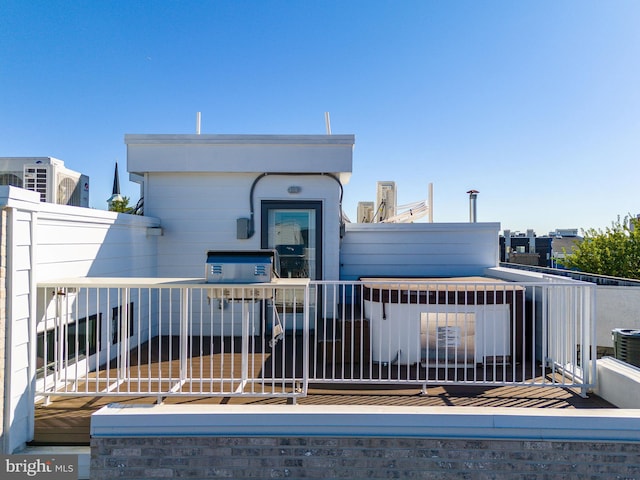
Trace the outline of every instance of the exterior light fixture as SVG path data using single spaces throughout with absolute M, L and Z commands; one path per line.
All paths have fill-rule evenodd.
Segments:
M 289 186 L 287 190 L 289 194 L 299 194 L 301 191 L 301 187 L 299 186 L 291 185 L 293 186 Z

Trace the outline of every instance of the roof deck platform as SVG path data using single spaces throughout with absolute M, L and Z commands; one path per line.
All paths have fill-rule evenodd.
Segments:
M 351 383 L 343 380 L 339 383 L 310 383 L 306 396 L 295 397 L 297 404 L 326 406 L 328 411 L 334 406 L 350 405 L 355 406 L 421 407 L 450 407 L 564 409 L 599 409 L 616 407 L 591 393 L 584 399 L 578 389 L 551 386 L 547 387 L 521 385 L 513 386 L 491 386 L 451 385 L 440 383 L 435 378 L 427 381 L 427 394 L 422 393 L 422 386 L 418 384 L 367 384 L 365 379 L 360 378 Z M 132 393 L 128 395 L 51 396 L 48 406 L 43 402 L 36 404 L 34 445 L 89 445 L 91 414 L 112 402 L 127 405 L 154 404 L 158 401 L 157 397 Z M 282 397 L 238 396 L 201 396 L 191 394 L 162 397 L 165 404 L 193 405 L 263 405 L 286 404 L 291 398 Z M 152 347 L 153 367 L 162 373 L 161 377 L 168 378 L 176 360 L 166 356 L 167 348 L 163 349 L 166 355 L 159 356 L 157 350 Z M 198 359 L 207 357 L 208 353 L 194 350 L 191 359 L 199 369 Z M 539 367 L 525 365 L 515 371 L 542 373 Z M 131 368 L 135 370 L 139 352 L 134 350 L 130 352 Z M 311 367 L 327 369 L 327 364 L 319 358 Z M 116 376 L 116 364 L 110 366 L 112 378 Z M 230 361 L 225 364 L 227 369 L 239 367 Z M 456 369 L 449 369 L 448 374 L 452 379 Z M 545 378 L 533 378 L 538 383 L 542 383 Z M 344 378 L 341 372 L 337 372 L 337 378 Z M 168 345 L 170 340 L 166 337 L 163 344 Z M 486 372 L 475 372 L 479 377 Z M 296 368 L 291 365 L 284 365 L 285 368 Z M 272 362 L 281 362 L 276 357 Z M 474 374 L 467 369 L 467 375 Z M 543 375 L 547 377 L 551 374 L 547 372 Z M 487 367 L 476 367 L 480 370 Z

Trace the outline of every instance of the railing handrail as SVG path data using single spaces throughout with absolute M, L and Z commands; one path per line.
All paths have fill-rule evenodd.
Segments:
M 476 385 L 530 385 L 578 387 L 584 392 L 595 384 L 594 333 L 594 284 L 576 281 L 512 281 L 484 277 L 450 278 L 365 278 L 354 280 L 283 279 L 270 283 L 206 283 L 204 278 L 89 277 L 38 282 L 38 288 L 53 292 L 42 296 L 45 321 L 36 333 L 51 342 L 49 354 L 55 356 L 57 378 L 63 378 L 64 391 L 75 394 L 97 375 L 91 370 L 117 360 L 117 385 L 137 381 L 136 394 L 156 395 L 151 383 L 178 380 L 182 383 L 163 390 L 165 395 L 213 395 L 214 382 L 221 381 L 220 394 L 294 396 L 306 393 L 307 383 L 421 383 L 446 383 Z M 146 377 L 136 377 L 128 356 L 145 348 L 174 356 L 179 350 L 180 360 L 177 370 L 152 375 L 151 355 L 146 359 Z M 91 324 L 103 341 L 91 351 L 89 321 L 92 307 L 101 314 Z M 74 325 L 75 364 L 65 357 L 71 350 L 63 345 L 70 325 Z M 243 363 L 240 380 L 233 371 L 225 378 L 225 368 L 235 361 Z M 264 388 L 265 380 L 288 383 L 284 390 Z M 61 310 L 65 301 L 72 304 L 52 315 L 51 297 L 66 298 L 52 306 Z M 213 340 L 241 335 L 242 344 Z M 212 355 L 221 355 L 215 379 Z M 535 379 L 538 372 L 554 376 L 551 380 Z M 243 391 L 245 385 L 260 384 L 257 390 Z M 282 291 L 272 295 L 258 295 L 259 291 Z M 137 305 L 131 313 L 121 303 Z M 53 395 L 54 391 L 43 387 L 39 393 Z M 283 358 L 292 359 L 292 365 L 286 365 Z M 139 392 L 145 382 L 149 391 Z M 192 391 L 183 391 L 190 381 Z M 97 390 L 86 394 L 108 394 Z M 172 337 L 180 339 L 173 348 Z M 198 350 L 202 359 L 192 358 Z M 107 357 L 100 357 L 102 350 L 107 350 Z M 211 391 L 203 391 L 208 381 Z M 51 328 L 57 329 L 49 340 Z M 44 364 L 50 363 L 46 354 Z

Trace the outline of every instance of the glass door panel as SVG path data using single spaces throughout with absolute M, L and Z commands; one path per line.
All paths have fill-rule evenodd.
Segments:
M 262 248 L 274 249 L 278 252 L 280 264 L 280 278 L 298 278 L 321 279 L 322 263 L 321 240 L 322 236 L 321 225 L 322 215 L 321 202 L 288 202 L 262 201 Z M 285 330 L 302 329 L 302 309 L 303 289 L 290 297 L 297 297 L 291 300 L 282 298 L 276 299 L 277 309 L 289 321 L 285 321 Z M 314 318 L 316 310 L 314 292 L 310 294 L 310 318 Z
M 270 209 L 269 214 L 268 247 L 278 250 L 280 262 L 280 275 L 284 278 L 315 278 L 316 274 L 315 249 L 315 210 L 294 210 Z
M 285 278 L 300 278 L 321 279 L 321 210 L 321 202 L 280 202 L 262 201 L 262 248 L 276 249 L 280 258 L 280 277 Z

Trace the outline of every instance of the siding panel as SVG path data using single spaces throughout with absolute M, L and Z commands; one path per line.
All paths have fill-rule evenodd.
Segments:
M 47 280 L 60 277 L 85 276 L 156 276 L 157 237 L 148 237 L 146 233 L 147 227 L 159 226 L 159 222 L 155 218 L 134 216 L 101 211 L 95 211 L 93 217 L 84 209 L 66 210 L 63 215 L 57 210 L 39 212 L 37 236 L 38 240 L 38 280 Z
M 500 225 L 495 223 L 442 224 L 415 223 L 415 224 L 348 224 L 340 251 L 340 278 L 352 280 L 367 276 L 380 277 L 437 277 L 482 275 L 485 268 L 496 266 L 498 261 L 498 234 Z
M 31 388 L 35 363 L 35 348 L 31 343 L 35 338 L 37 314 L 32 308 L 33 301 L 32 280 L 41 281 L 56 278 L 89 275 L 123 275 L 154 276 L 156 271 L 157 236 L 147 237 L 147 227 L 158 226 L 158 219 L 115 214 L 110 212 L 40 203 L 35 194 L 11 187 L 4 187 L 5 200 L 10 207 L 3 211 L 7 220 L 4 238 L 7 258 L 6 282 L 7 290 L 6 332 L 11 334 L 6 343 L 7 351 L 2 353 L 7 360 L 7 370 L 2 372 L 11 382 L 5 394 L 8 399 L 4 413 L 11 427 L 9 432 L 2 432 L 8 437 L 7 448 L 10 454 L 33 438 L 33 395 Z M 35 221 L 35 237 L 32 237 L 32 221 Z
M 251 239 L 237 240 L 236 222 L 237 218 L 248 218 L 250 214 L 250 192 L 252 184 L 259 174 L 149 174 L 145 202 L 145 208 L 148 213 L 161 218 L 164 233 L 158 242 L 158 275 L 163 276 L 202 276 L 204 272 L 205 255 L 207 250 L 252 250 L 260 248 L 261 200 L 289 200 L 294 201 L 319 200 L 323 202 L 324 225 L 323 230 L 323 278 L 328 279 L 337 279 L 339 274 L 339 215 L 338 208 L 340 188 L 333 179 L 320 176 L 292 176 L 270 175 L 261 179 L 255 186 L 253 202 L 254 208 L 255 234 Z M 287 194 L 287 187 L 293 184 L 301 187 L 301 193 L 294 195 Z

